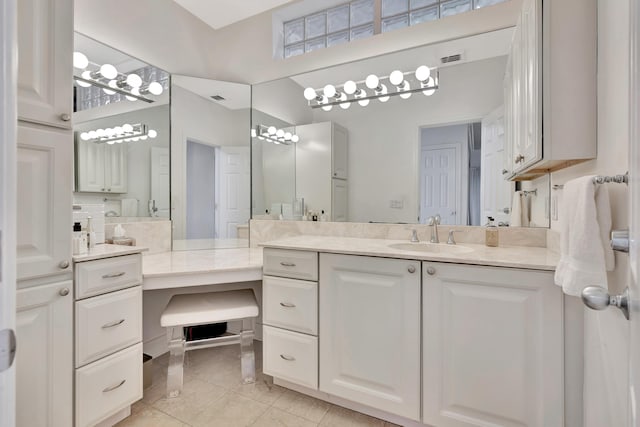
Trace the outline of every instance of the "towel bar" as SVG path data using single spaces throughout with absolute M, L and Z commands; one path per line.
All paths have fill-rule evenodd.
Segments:
M 593 177 L 593 184 L 614 183 L 623 183 L 628 185 L 629 175 L 628 171 L 624 175 L 602 176 L 597 176 Z M 564 188 L 564 184 L 554 184 L 552 187 L 553 190 L 560 190 Z

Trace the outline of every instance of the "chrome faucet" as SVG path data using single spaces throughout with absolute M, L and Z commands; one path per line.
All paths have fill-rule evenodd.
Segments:
M 430 216 L 428 219 L 428 225 L 432 227 L 431 230 L 431 235 L 430 242 L 433 243 L 439 243 L 438 230 L 437 226 L 440 224 L 441 218 L 439 214 L 434 215 L 436 216 Z
M 410 241 L 413 243 L 418 243 L 419 241 L 418 234 L 417 236 L 417 231 L 416 229 L 412 229 L 412 233 Z
M 447 244 L 454 245 L 456 245 L 456 242 L 454 238 L 454 233 L 460 231 L 458 230 L 450 230 L 448 234 L 448 237 Z

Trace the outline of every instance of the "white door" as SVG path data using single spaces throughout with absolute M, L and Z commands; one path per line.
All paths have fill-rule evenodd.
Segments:
M 0 334 L 9 334 L 15 331 L 16 265 L 16 208 L 16 124 L 17 120 L 16 99 L 16 76 L 14 70 L 17 47 L 16 31 L 17 11 L 17 0 L 3 1 L 0 11 L 0 100 L 0 171 L 0 330 Z M 10 349 L 0 341 L 0 426 L 15 426 L 15 362 L 9 366 L 11 358 Z
M 488 216 L 494 217 L 497 222 L 509 222 L 510 218 L 509 212 L 511 207 L 511 183 L 505 180 L 502 173 L 505 153 L 504 148 L 505 135 L 504 128 L 504 109 L 500 108 L 487 116 L 482 122 L 481 170 L 481 223 L 485 222 Z
M 151 147 L 151 199 L 150 206 L 155 211 L 150 216 L 169 218 L 170 214 L 169 187 L 170 189 L 170 161 L 169 148 L 163 147 Z
M 76 140 L 75 144 L 76 150 L 76 162 L 77 174 L 76 191 L 83 192 L 106 192 L 105 181 L 105 152 L 106 144 L 83 141 L 76 136 Z
M 219 173 L 220 190 L 218 207 L 219 217 L 219 238 L 237 238 L 237 226 L 248 223 L 250 216 L 250 160 L 249 147 L 238 147 L 224 146 L 220 148 Z
M 331 211 L 326 213 L 328 214 L 331 221 L 338 222 L 344 222 L 348 220 L 348 181 L 341 179 L 332 179 L 332 196 Z
M 118 193 L 127 193 L 128 157 L 128 144 L 124 143 L 119 144 L 107 145 L 105 149 L 105 184 L 107 192 Z
M 332 134 L 332 142 L 331 147 L 332 153 L 332 178 L 347 179 L 348 177 L 348 131 L 344 128 L 336 124 L 332 124 L 333 133 Z
M 460 224 L 461 215 L 458 205 L 458 200 L 460 193 L 460 184 L 459 180 L 460 170 L 460 155 L 456 147 L 422 149 L 421 154 L 420 177 L 420 203 L 421 207 L 420 216 L 420 222 L 425 224 L 428 217 L 439 214 L 441 218 L 441 224 Z
M 320 254 L 319 301 L 320 390 L 347 399 L 415 420 L 420 418 L 420 262 L 369 257 L 329 254 Z

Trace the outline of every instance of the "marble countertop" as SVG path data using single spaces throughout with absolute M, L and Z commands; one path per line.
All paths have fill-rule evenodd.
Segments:
M 82 262 L 99 259 L 118 256 L 140 253 L 149 250 L 145 247 L 139 246 L 131 246 L 107 244 L 99 244 L 89 250 L 88 254 L 74 255 L 72 256 L 73 262 Z
M 432 261 L 529 269 L 554 271 L 559 259 L 559 254 L 546 248 L 513 246 L 488 247 L 484 245 L 464 243 L 457 245 L 458 249 L 469 248 L 468 252 L 456 253 L 448 253 L 444 247 L 442 252 L 420 252 L 390 248 L 389 245 L 411 243 L 407 240 L 395 240 L 305 235 L 264 242 L 261 246 L 271 248 L 305 250 L 334 253 Z M 428 243 L 422 242 L 415 245 L 435 245 Z M 437 246 L 447 246 L 444 242 Z
M 148 290 L 172 288 L 251 281 L 262 279 L 262 248 L 244 248 L 220 249 L 166 252 L 146 255 L 143 259 L 143 289 Z

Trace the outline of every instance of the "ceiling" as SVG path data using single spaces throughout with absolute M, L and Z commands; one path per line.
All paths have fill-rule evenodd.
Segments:
M 246 108 L 250 108 L 251 98 L 251 93 L 249 85 L 200 78 L 178 75 L 172 75 L 172 84 L 183 88 L 198 95 L 207 100 L 218 104 L 231 110 Z M 226 99 L 217 102 L 210 97 L 215 95 L 220 95 Z
M 204 22 L 216 30 L 282 5 L 290 2 L 291 0 L 210 0 L 173 0 L 179 5 Z

